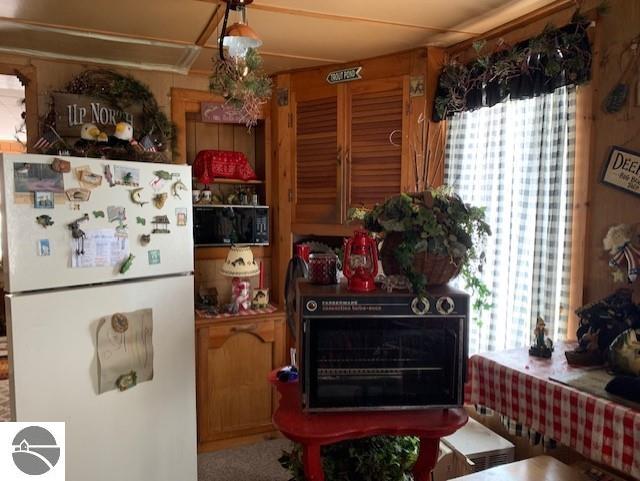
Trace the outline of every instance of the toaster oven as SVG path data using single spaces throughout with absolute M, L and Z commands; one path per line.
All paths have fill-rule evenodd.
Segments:
M 269 206 L 221 205 L 193 205 L 194 245 L 199 246 L 257 245 L 269 245 Z
M 464 292 L 445 286 L 430 290 L 426 297 L 418 298 L 410 293 L 388 293 L 381 291 L 366 293 L 349 293 L 344 286 L 316 286 L 303 281 L 298 284 L 298 346 L 303 409 L 307 411 L 376 410 L 420 409 L 432 407 L 458 407 L 463 405 L 463 386 L 466 378 L 469 296 Z

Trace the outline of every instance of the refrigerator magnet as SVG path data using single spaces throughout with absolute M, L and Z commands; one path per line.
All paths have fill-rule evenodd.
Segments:
M 38 209 L 54 209 L 54 192 L 34 192 L 34 207 Z
M 39 239 L 38 242 L 37 246 L 38 250 L 38 256 L 50 256 L 51 254 L 51 250 L 50 243 L 49 239 Z
M 136 218 L 136 222 L 137 224 L 145 226 L 146 224 L 146 219 L 142 217 L 137 216 Z
M 148 261 L 149 265 L 159 265 L 161 262 L 160 254 L 160 250 L 149 250 L 148 253 Z
M 148 245 L 151 241 L 151 235 L 149 234 L 143 234 L 139 236 L 139 241 L 142 246 L 144 246 Z
M 186 226 L 187 224 L 187 208 L 181 207 L 179 207 L 175 209 L 176 215 L 176 225 L 179 226 Z

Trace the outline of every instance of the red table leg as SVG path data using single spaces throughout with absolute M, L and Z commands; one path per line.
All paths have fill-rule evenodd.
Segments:
M 303 462 L 306 481 L 324 481 L 324 475 L 322 466 L 320 445 L 316 444 L 305 444 L 303 447 Z
M 439 438 L 422 438 L 421 436 L 418 458 L 413 469 L 413 472 L 415 481 L 431 481 L 431 473 L 435 466 L 436 465 L 439 452 Z

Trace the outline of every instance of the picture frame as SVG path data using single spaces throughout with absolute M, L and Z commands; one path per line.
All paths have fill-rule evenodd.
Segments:
M 640 152 L 633 151 L 619 146 L 612 146 L 609 153 L 602 170 L 601 182 L 612 187 L 640 197 Z
M 54 192 L 40 192 L 36 191 L 34 194 L 34 208 L 39 209 L 53 209 L 55 204 L 54 199 Z

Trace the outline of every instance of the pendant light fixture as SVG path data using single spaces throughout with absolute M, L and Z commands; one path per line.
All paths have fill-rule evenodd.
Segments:
M 250 48 L 257 48 L 261 46 L 262 42 L 256 33 L 248 25 L 246 19 L 246 6 L 252 3 L 254 0 L 223 0 L 226 4 L 226 8 L 222 28 L 222 34 L 219 41 L 220 60 L 224 60 L 224 47 L 227 47 L 229 55 L 236 60 L 243 59 Z M 230 10 L 236 11 L 240 16 L 240 20 L 227 28 L 227 24 Z

